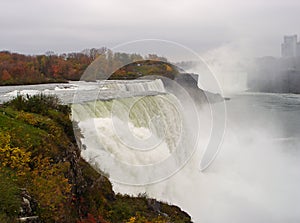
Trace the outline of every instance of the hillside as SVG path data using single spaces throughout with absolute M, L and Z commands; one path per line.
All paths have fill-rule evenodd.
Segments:
M 145 60 L 141 61 L 137 61 L 124 66 L 121 68 L 115 71 L 109 78 L 114 80 L 117 79 L 134 79 L 142 77 L 151 75 L 162 76 L 172 79 L 173 79 L 180 74 L 178 68 L 171 64 L 164 61 L 148 60 Z
M 178 208 L 149 198 L 145 195 L 134 197 L 114 193 L 110 182 L 105 174 L 96 172 L 93 168 L 80 157 L 80 152 L 75 141 L 72 124 L 69 118 L 70 110 L 68 106 L 59 104 L 57 97 L 39 95 L 26 98 L 20 96 L 0 107 L 0 195 L 0 222 L 17 222 L 17 219 L 32 219 L 28 222 L 110 222 L 114 223 L 127 222 L 191 222 L 190 217 Z

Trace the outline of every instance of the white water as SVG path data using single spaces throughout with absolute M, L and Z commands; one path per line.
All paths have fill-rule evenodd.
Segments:
M 182 167 L 192 154 L 195 148 L 193 144 L 197 135 L 197 131 L 193 132 L 191 127 L 191 122 L 186 120 L 188 116 L 183 111 L 178 102 L 172 95 L 166 94 L 162 94 L 154 96 L 144 96 L 124 98 L 120 98 L 112 100 L 100 100 L 93 102 L 89 102 L 82 104 L 75 104 L 72 106 L 73 114 L 73 120 L 79 121 L 79 126 L 84 137 L 81 141 L 87 149 L 82 152 L 82 156 L 93 165 L 105 172 L 109 174 L 111 179 L 117 182 L 134 185 L 147 184 L 162 180 L 167 177 L 175 173 L 178 169 Z
M 72 81 L 66 84 L 57 83 L 53 84 L 26 85 L 12 86 L 4 86 L 0 87 L 0 103 L 10 100 L 20 95 L 26 96 L 27 95 L 38 95 L 36 94 L 57 95 L 61 99 L 63 103 L 70 104 L 74 102 L 93 101 L 97 99 L 104 100 L 108 100 L 116 98 L 122 98 L 134 96 L 153 95 L 160 93 L 164 93 L 164 87 L 162 81 L 159 79 L 149 81 L 149 80 L 138 79 L 129 81 L 126 80 L 122 81 L 105 80 L 96 82 Z
M 171 176 L 158 183 L 145 186 L 130 186 L 113 182 L 114 190 L 118 192 L 134 194 L 146 192 L 149 196 L 178 205 L 192 216 L 194 222 L 207 223 L 239 223 L 243 222 L 250 223 L 300 223 L 300 190 L 300 154 L 299 150 L 300 142 L 300 99 L 299 95 L 283 94 L 244 94 L 235 96 L 227 102 L 228 116 L 226 133 L 221 150 L 213 164 L 204 172 L 199 172 L 199 165 L 202 149 L 209 134 L 210 119 L 208 107 L 203 107 L 200 116 L 201 127 L 199 148 L 185 166 L 172 176 L 161 167 L 169 167 L 169 165 L 162 165 L 157 168 L 139 172 L 127 172 L 124 179 L 128 178 L 132 179 L 137 178 L 141 181 L 154 179 L 146 176 L 156 174 L 160 177 L 166 175 Z M 160 144 L 154 150 L 142 151 L 128 149 L 120 139 L 116 137 L 110 110 L 112 104 L 111 100 L 100 101 L 95 104 L 91 102 L 87 102 L 77 108 L 82 108 L 83 113 L 78 111 L 77 118 L 82 120 L 80 124 L 85 136 L 83 143 L 88 147 L 83 152 L 84 157 L 90 160 L 91 164 L 96 163 L 106 172 L 115 171 L 116 176 L 122 172 L 115 163 L 111 162 L 113 154 L 118 157 L 117 161 L 130 162 L 135 165 L 145 165 L 165 160 L 172 154 L 170 149 L 172 144 L 165 141 Z M 150 109 L 146 109 L 143 113 L 138 112 L 143 103 L 138 103 L 133 110 L 138 116 L 139 124 L 132 114 L 128 127 L 131 133 L 139 139 L 144 140 L 152 136 L 152 129 L 146 124 L 150 119 L 144 118 Z M 0 88 L 2 95 L 17 90 L 36 90 L 55 89 L 55 86 L 63 89 L 63 84 L 48 85 L 5 87 Z M 98 92 L 98 87 L 91 83 L 82 83 L 82 91 L 86 89 L 84 101 L 90 101 L 93 88 Z M 171 97 L 167 94 L 159 94 L 147 96 L 147 91 L 133 98 L 151 99 L 153 103 L 159 99 Z M 67 101 L 73 94 L 67 95 L 75 90 L 55 90 L 62 99 Z M 126 105 L 135 100 L 129 97 L 114 99 Z M 168 110 L 161 109 L 169 114 L 167 118 L 176 130 L 176 124 Z M 101 153 L 98 145 L 106 145 L 111 150 L 105 150 Z M 150 102 L 149 107 L 155 107 L 154 111 L 161 111 L 159 104 L 153 105 Z M 126 91 L 123 95 L 134 95 L 131 91 Z M 177 141 L 170 134 L 171 140 Z M 166 108 L 171 108 L 171 102 Z M 105 163 L 99 163 L 99 158 Z M 159 141 L 159 137 L 153 141 Z M 179 113 L 176 117 L 181 117 Z M 184 111 L 188 114 L 189 110 Z M 148 155 L 144 155 L 147 151 Z
M 149 92 L 153 91 L 158 92 L 165 92 L 164 86 L 161 80 L 159 79 L 154 80 L 152 81 L 139 79 L 137 80 L 129 80 L 131 81 L 125 80 L 118 80 L 98 81 L 99 84 L 101 89 L 106 90 L 114 91 L 118 91 L 143 92 Z
M 179 172 L 171 178 L 158 184 L 142 187 L 131 187 L 118 184 L 114 184 L 114 189 L 119 192 L 137 194 L 142 192 L 178 205 L 190 213 L 195 222 L 215 223 L 220 222 L 238 223 L 242 222 L 257 223 L 279 223 L 284 222 L 293 223 L 300 222 L 300 193 L 299 189 L 300 183 L 300 153 L 299 149 L 300 143 L 299 133 L 300 123 L 299 117 L 300 113 L 300 97 L 285 95 L 256 95 L 235 96 L 228 104 L 228 125 L 222 148 L 217 158 L 211 167 L 203 173 L 197 170 L 201 154 L 198 150 L 190 162 Z
M 173 153 L 170 141 L 177 139 L 171 135 L 176 133 L 176 131 L 166 137 L 161 144 L 150 151 L 133 151 L 124 144 L 116 134 L 111 113 L 111 102 L 100 101 L 93 105 L 84 105 L 82 109 L 78 114 L 88 114 L 93 118 L 81 117 L 80 125 L 84 136 L 83 142 L 88 148 L 83 152 L 83 156 L 93 164 L 104 171 L 112 175 L 114 190 L 122 193 L 137 194 L 146 192 L 149 196 L 178 205 L 190 214 L 194 222 L 215 223 L 223 222 L 234 223 L 246 222 L 253 223 L 263 223 L 300 222 L 300 194 L 299 190 L 300 182 L 300 155 L 299 150 L 300 108 L 300 96 L 283 95 L 248 94 L 233 97 L 227 104 L 228 116 L 226 133 L 221 150 L 212 166 L 204 172 L 199 172 L 199 165 L 204 146 L 207 142 L 211 120 L 209 113 L 209 108 L 204 106 L 200 112 L 200 142 L 196 151 L 185 166 L 173 175 L 165 169 L 174 167 L 168 163 L 161 168 L 143 169 L 139 172 L 127 166 L 125 169 L 120 168 L 120 163 L 127 163 L 131 165 L 146 165 L 164 161 Z M 173 123 L 179 121 L 173 117 L 172 108 L 161 104 L 155 104 L 162 96 L 158 95 L 144 98 L 145 104 L 140 104 L 134 111 L 128 124 L 130 132 L 138 138 L 144 140 L 151 136 L 151 128 L 145 124 L 152 118 L 145 117 L 155 111 L 164 111 L 167 116 L 163 117 L 170 132 L 177 126 Z M 134 181 L 126 181 L 126 179 L 136 180 L 137 184 L 150 180 L 152 175 L 163 177 L 160 182 L 144 186 L 133 186 L 122 184 L 122 180 L 133 185 Z M 136 98 L 112 100 L 125 105 Z M 125 178 L 117 178 L 122 174 Z M 121 113 L 114 115 L 122 117 Z M 97 108 L 96 111 L 90 108 Z M 150 107 L 154 107 L 152 112 Z

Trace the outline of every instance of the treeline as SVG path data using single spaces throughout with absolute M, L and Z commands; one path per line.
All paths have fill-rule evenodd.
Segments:
M 12 53 L 8 51 L 0 51 L 0 85 L 34 84 L 40 83 L 61 82 L 65 82 L 69 80 L 80 80 L 81 77 L 86 68 L 96 59 L 101 66 L 101 72 L 108 74 L 119 68 L 125 64 L 146 59 L 151 60 L 156 60 L 167 61 L 165 57 L 160 57 L 154 54 L 150 54 L 144 57 L 138 54 L 130 54 L 117 52 L 113 52 L 109 49 L 103 47 L 99 49 L 86 49 L 81 52 L 57 54 L 52 52 L 48 52 L 43 55 L 25 55 L 16 53 Z

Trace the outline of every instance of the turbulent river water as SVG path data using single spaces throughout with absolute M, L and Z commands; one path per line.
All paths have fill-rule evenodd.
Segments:
M 225 133 L 220 151 L 211 166 L 202 173 L 199 169 L 199 164 L 206 141 L 209 136 L 210 115 L 208 105 L 202 105 L 197 108 L 200 120 L 194 120 L 189 108 L 180 106 L 180 102 L 166 92 L 160 79 L 153 81 L 121 81 L 97 83 L 73 82 L 66 84 L 49 84 L 41 85 L 0 87 L 0 102 L 6 101 L 20 94 L 36 94 L 41 92 L 58 95 L 64 103 L 72 103 L 73 119 L 78 121 L 84 138 L 80 139 L 83 145 L 82 156 L 93 165 L 110 175 L 116 192 L 135 194 L 145 193 L 149 196 L 178 205 L 190 214 L 194 222 L 215 223 L 223 222 L 230 223 L 252 222 L 259 223 L 300 223 L 300 147 L 300 96 L 291 94 L 240 93 L 230 96 L 230 100 L 226 101 L 227 115 Z M 194 138 L 197 131 L 201 133 L 195 148 Z M 151 183 L 143 186 L 141 182 Z M 144 150 L 136 149 L 144 146 Z

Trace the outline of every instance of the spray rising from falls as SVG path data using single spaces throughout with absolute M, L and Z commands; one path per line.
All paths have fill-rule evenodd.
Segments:
M 299 149 L 300 141 L 298 128 L 299 124 L 299 104 L 300 98 L 283 98 L 273 95 L 265 95 L 261 96 L 253 95 L 243 95 L 231 99 L 228 103 L 228 125 L 225 138 L 221 150 L 212 166 L 206 172 L 201 172 L 197 169 L 202 152 L 198 149 L 184 167 L 170 178 L 157 184 L 135 187 L 118 184 L 114 184 L 114 191 L 133 194 L 146 193 L 151 197 L 155 197 L 180 206 L 190 214 L 195 222 L 213 223 L 226 222 L 238 223 L 242 222 L 251 223 L 264 223 L 299 222 L 300 218 L 299 208 L 300 202 L 299 184 L 300 180 L 300 154 Z M 205 114 L 201 112 L 201 131 L 206 124 Z M 269 110 L 270 105 L 274 112 Z M 285 137 L 297 135 L 296 137 Z

